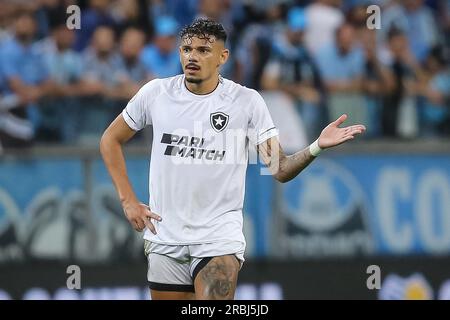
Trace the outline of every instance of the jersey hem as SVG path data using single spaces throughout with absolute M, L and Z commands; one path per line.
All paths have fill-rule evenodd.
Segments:
M 157 244 L 168 245 L 178 246 L 191 245 L 198 245 L 214 243 L 227 242 L 237 242 L 244 243 L 246 242 L 241 240 L 221 239 L 207 240 L 199 241 L 179 242 L 175 242 L 155 240 L 149 238 L 143 235 L 143 239 Z

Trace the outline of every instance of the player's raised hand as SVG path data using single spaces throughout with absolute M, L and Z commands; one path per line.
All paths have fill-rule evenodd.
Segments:
M 354 139 L 354 137 L 364 132 L 366 129 L 364 125 L 354 125 L 346 127 L 339 127 L 347 118 L 347 114 L 343 114 L 335 121 L 331 123 L 326 127 L 322 131 L 319 137 L 318 142 L 319 147 L 323 149 L 333 147 L 341 144 L 349 140 Z
M 153 234 L 156 234 L 156 230 L 150 219 L 154 219 L 160 221 L 163 219 L 160 216 L 152 212 L 148 206 L 144 204 L 137 201 L 130 201 L 132 202 L 127 202 L 123 204 L 123 208 L 126 216 L 128 220 L 134 229 L 141 232 L 147 227 Z

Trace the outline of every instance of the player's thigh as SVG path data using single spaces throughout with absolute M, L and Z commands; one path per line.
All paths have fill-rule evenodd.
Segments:
M 196 299 L 205 300 L 230 300 L 234 299 L 240 265 L 235 255 L 225 255 L 211 258 L 207 264 L 201 269 L 195 277 L 195 281 L 194 282 Z
M 173 300 L 177 299 L 195 299 L 193 282 L 189 270 L 189 262 L 185 262 L 160 254 L 150 253 L 147 255 L 148 261 L 148 272 L 147 276 L 152 300 L 169 299 Z
M 166 291 L 162 291 L 150 289 L 150 293 L 152 300 L 194 300 L 196 295 L 192 292 L 180 292 Z

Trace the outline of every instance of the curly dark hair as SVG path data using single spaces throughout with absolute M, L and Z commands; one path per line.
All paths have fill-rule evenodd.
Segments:
M 181 39 L 186 38 L 198 37 L 200 39 L 206 39 L 211 42 L 215 40 L 211 38 L 213 37 L 217 40 L 222 40 L 226 43 L 227 35 L 225 30 L 221 24 L 209 19 L 202 18 L 194 20 L 191 24 L 186 26 L 180 31 L 180 35 Z

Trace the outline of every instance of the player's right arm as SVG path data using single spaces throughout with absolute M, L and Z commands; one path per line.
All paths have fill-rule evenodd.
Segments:
M 150 211 L 149 207 L 144 204 L 139 202 L 133 190 L 128 177 L 122 147 L 127 141 L 133 137 L 136 131 L 132 130 L 125 121 L 121 113 L 105 131 L 101 139 L 100 146 L 100 150 L 105 164 L 110 174 L 119 197 L 126 216 L 132 226 L 138 231 L 142 231 L 147 226 L 151 232 L 156 233 L 154 226 L 150 221 L 151 218 L 161 221 L 160 217 Z

